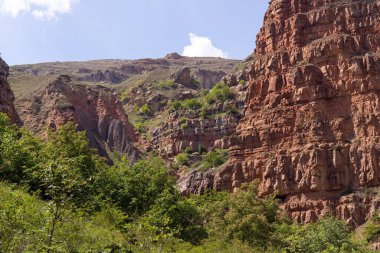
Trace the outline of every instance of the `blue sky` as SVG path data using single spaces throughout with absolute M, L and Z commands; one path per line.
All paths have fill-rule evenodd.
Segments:
M 176 52 L 183 54 L 202 56 L 208 54 L 237 59 L 242 59 L 249 55 L 254 49 L 256 35 L 262 25 L 265 11 L 268 5 L 268 1 L 247 0 L 0 0 L 0 18 L 2 39 L 0 41 L 0 49 L 2 56 L 10 65 L 51 61 L 75 61 L 97 59 L 124 59 L 157 58 L 165 56 L 169 52 Z

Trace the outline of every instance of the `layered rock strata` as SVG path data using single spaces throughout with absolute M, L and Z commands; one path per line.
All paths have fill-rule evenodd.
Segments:
M 231 149 L 231 163 L 216 172 L 193 175 L 182 182 L 184 193 L 200 193 L 209 188 L 234 190 L 243 183 L 258 180 L 261 195 L 277 192 L 283 206 L 294 220 L 301 222 L 308 222 L 329 213 L 335 214 L 348 222 L 353 226 L 358 226 L 378 210 L 379 204 L 377 197 L 372 196 L 363 196 L 363 189 L 380 186 L 380 24 L 380 1 L 372 0 L 361 1 L 357 0 L 272 0 L 265 16 L 264 25 L 257 37 L 257 46 L 255 51 L 249 76 L 249 87 L 245 105 L 244 116 L 237 129 L 237 136 Z

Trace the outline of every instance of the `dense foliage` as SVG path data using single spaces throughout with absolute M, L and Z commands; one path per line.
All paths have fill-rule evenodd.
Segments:
M 280 210 L 274 195 L 258 199 L 256 184 L 246 185 L 235 193 L 209 192 L 201 196 L 184 197 L 177 190 L 174 179 L 169 175 L 164 163 L 157 158 L 140 161 L 131 165 L 124 157 L 110 167 L 89 148 L 85 133 L 75 131 L 75 125 L 65 125 L 55 132 L 49 132 L 46 139 L 42 140 L 32 136 L 28 131 L 9 125 L 6 117 L 0 113 L 0 196 L 0 252 L 212 252 L 369 252 L 364 246 L 352 239 L 352 235 L 345 224 L 332 218 L 327 218 L 315 223 L 303 226 L 292 224 Z M 205 161 L 212 166 L 217 166 L 225 162 L 225 151 L 217 150 L 205 155 Z M 366 231 L 366 238 L 369 242 L 378 236 L 378 221 L 376 220 Z
M 218 83 L 210 90 L 203 90 L 200 94 L 200 96 L 196 98 L 188 99 L 182 101 L 176 100 L 171 103 L 170 107 L 170 111 L 174 112 L 180 110 L 201 110 L 201 114 L 206 114 L 209 107 L 214 104 L 219 102 L 220 103 L 230 101 L 235 98 L 235 93 L 224 83 Z M 235 107 L 229 105 L 225 107 L 227 108 L 223 108 L 225 112 L 232 114 L 239 112 Z M 205 116 L 207 115 L 202 115 Z

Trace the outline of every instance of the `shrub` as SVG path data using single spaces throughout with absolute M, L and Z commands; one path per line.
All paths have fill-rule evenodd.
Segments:
M 170 111 L 174 112 L 184 108 L 181 102 L 177 100 L 176 100 L 172 102 L 170 106 Z
M 241 80 L 240 79 L 239 84 L 244 85 L 246 84 L 246 81 L 245 80 Z
M 233 99 L 235 95 L 227 85 L 223 83 L 217 83 L 213 88 L 204 98 L 207 104 L 212 104 L 219 101 L 220 102 L 225 102 L 225 101 Z
M 170 109 L 172 112 L 177 111 L 182 109 L 191 110 L 196 110 L 200 109 L 203 105 L 198 99 L 194 98 L 192 99 L 188 99 L 181 102 L 182 101 L 173 101 L 171 104 Z
M 230 115 L 235 115 L 239 114 L 239 111 L 235 106 L 231 105 L 225 105 L 227 106 L 223 106 L 225 107 L 223 108 L 226 113 Z
M 135 125 L 136 130 L 140 133 L 143 134 L 141 133 L 146 133 L 147 131 L 145 124 L 141 122 L 137 122 Z
M 164 90 L 173 89 L 177 87 L 177 86 L 173 80 L 169 80 L 165 81 L 161 81 L 155 85 L 159 89 L 166 89 Z
M 207 149 L 203 146 L 200 144 L 198 146 L 198 152 L 199 154 L 203 154 L 207 152 Z
M 225 150 L 217 149 L 215 150 L 210 152 L 205 155 L 203 161 L 204 165 L 206 169 L 214 168 L 218 167 L 222 165 L 228 160 L 229 156 L 227 151 Z
M 377 240 L 380 236 L 380 218 L 377 214 L 376 216 L 372 217 L 365 226 L 364 230 L 364 234 L 365 238 L 368 242 L 372 242 Z
M 187 123 L 184 123 L 180 125 L 180 129 L 187 129 L 189 127 Z
M 148 104 L 146 104 L 139 109 L 139 114 L 146 116 L 152 116 L 153 114 L 153 113 Z
M 181 153 L 177 155 L 175 159 L 175 163 L 181 166 L 189 166 L 189 158 L 188 154 L 184 153 Z
M 183 152 L 188 154 L 192 154 L 193 153 L 193 149 L 191 147 L 188 147 L 184 148 Z
M 287 252 L 304 252 L 308 253 L 319 252 L 369 252 L 357 241 L 355 242 L 350 239 L 351 235 L 348 226 L 342 221 L 331 217 L 327 217 L 316 222 L 302 226 L 296 225 L 287 226 L 285 230 L 280 230 L 281 234 L 284 238 L 284 250 Z
M 199 99 L 193 98 L 195 99 L 191 99 L 185 100 L 183 102 L 183 106 L 185 109 L 196 110 L 200 109 L 201 108 L 203 104 L 199 101 L 197 100 Z

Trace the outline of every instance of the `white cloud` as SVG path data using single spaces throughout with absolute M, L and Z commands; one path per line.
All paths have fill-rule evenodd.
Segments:
M 197 36 L 197 35 L 191 33 L 189 34 L 190 38 L 191 45 L 185 46 L 183 51 L 183 55 L 185 56 L 194 57 L 217 57 L 226 58 L 228 57 L 228 53 L 227 53 L 222 50 L 215 47 L 210 39 L 206 37 Z
M 57 19 L 57 15 L 61 14 L 70 13 L 72 5 L 80 1 L 81 0 L 0 0 L 0 12 L 3 14 L 8 15 L 12 17 L 17 17 L 19 14 L 30 13 L 36 18 L 40 19 L 49 20 Z

